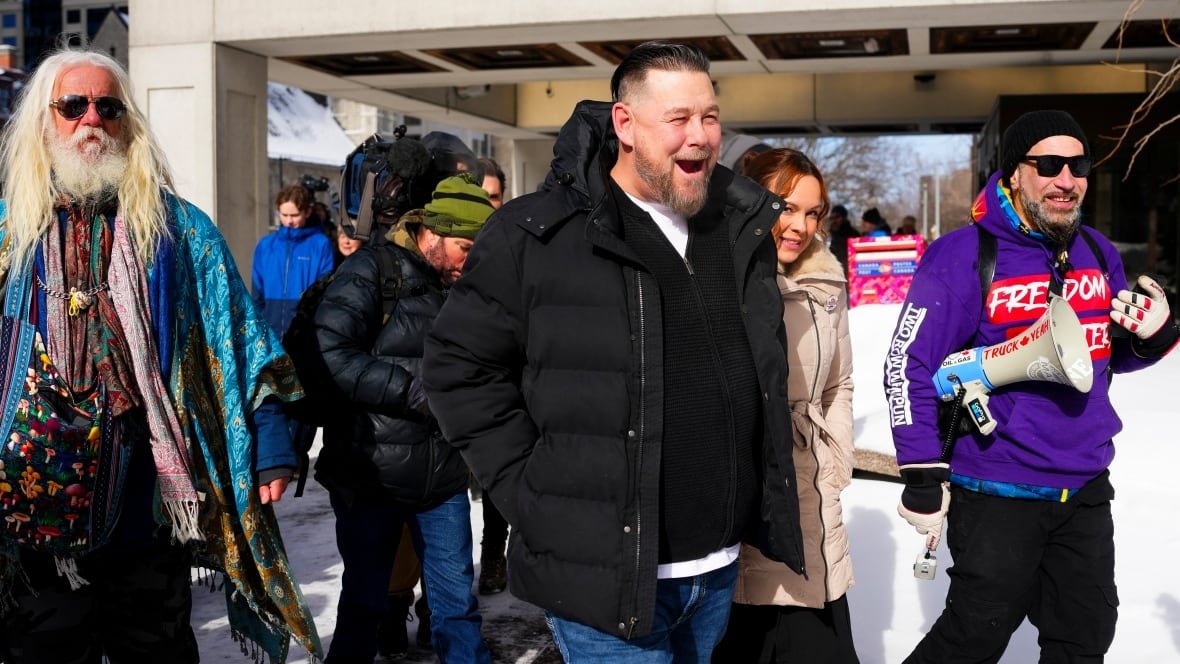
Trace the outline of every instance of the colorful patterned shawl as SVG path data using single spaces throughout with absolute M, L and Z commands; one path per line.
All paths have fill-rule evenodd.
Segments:
M 253 439 L 248 427 L 249 415 L 270 394 L 287 401 L 303 396 L 292 364 L 269 325 L 258 315 L 224 240 L 208 216 L 187 201 L 165 194 L 169 207 L 169 223 L 173 237 L 162 244 L 148 269 L 152 326 L 158 343 L 161 367 L 190 451 L 197 490 L 204 493 L 199 522 L 206 541 L 197 546 L 197 564 L 223 573 L 233 639 L 252 642 L 277 663 L 285 662 L 291 637 L 317 660 L 324 657 L 315 625 L 286 557 L 273 507 L 259 502 L 252 462 Z
M 243 636 L 261 646 L 274 662 L 285 662 L 289 634 L 316 658 L 323 655 L 314 623 L 286 557 L 272 506 L 260 504 L 252 464 L 253 439 L 247 426 L 249 415 L 269 394 L 288 401 L 302 396 L 293 365 L 272 329 L 256 311 L 222 236 L 203 212 L 187 202 L 169 196 L 175 227 L 175 245 L 162 247 L 151 271 L 153 321 L 174 324 L 168 383 L 190 446 L 198 488 L 207 494 L 201 517 L 206 544 L 198 559 L 201 564 L 224 573 L 231 624 L 236 637 Z

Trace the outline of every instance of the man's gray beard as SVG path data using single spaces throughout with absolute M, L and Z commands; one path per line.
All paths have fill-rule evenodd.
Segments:
M 657 202 L 668 207 L 686 219 L 690 218 L 703 208 L 708 196 L 709 184 L 712 171 L 707 172 L 702 180 L 700 189 L 692 194 L 684 194 L 677 190 L 673 181 L 673 169 L 661 171 L 659 165 L 647 159 L 638 142 L 634 150 L 635 168 L 638 175 L 659 197 Z
M 1080 203 L 1067 218 L 1054 217 L 1047 213 L 1040 201 L 1027 197 L 1022 190 L 1019 195 L 1025 212 L 1033 223 L 1036 230 L 1046 237 L 1054 247 L 1066 247 L 1080 224 Z
M 55 137 L 48 140 L 54 182 L 59 190 L 80 201 L 103 201 L 115 197 L 127 170 L 127 159 L 122 145 L 115 139 L 105 134 L 101 129 L 80 127 L 71 137 Z M 98 135 L 104 139 L 103 144 L 83 154 L 77 146 L 91 134 Z

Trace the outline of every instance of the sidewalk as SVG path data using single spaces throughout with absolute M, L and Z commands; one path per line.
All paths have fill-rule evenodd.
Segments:
M 334 520 L 326 491 L 313 478 L 308 480 L 303 497 L 294 498 L 294 484 L 276 507 L 288 555 L 314 617 L 326 654 L 335 624 L 338 592 L 343 568 L 335 545 Z M 478 598 L 483 619 L 483 633 L 496 663 L 527 664 L 561 664 L 561 659 L 552 641 L 540 610 L 505 593 Z M 194 584 L 192 622 L 203 662 L 250 662 L 241 653 L 238 645 L 230 639 L 223 592 L 210 593 L 208 588 Z M 473 502 L 471 515 L 477 580 L 479 572 L 479 543 L 482 524 L 482 502 Z M 437 658 L 429 651 L 412 649 L 409 656 L 399 661 L 409 664 L 436 662 Z M 308 664 L 306 653 L 293 647 L 288 663 Z M 418 622 L 407 623 L 411 644 Z M 311 454 L 318 453 L 318 441 Z

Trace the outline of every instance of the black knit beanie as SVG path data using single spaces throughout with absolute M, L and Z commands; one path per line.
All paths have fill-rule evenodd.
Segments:
M 876 207 L 872 207 L 864 211 L 862 215 L 862 221 L 866 221 L 878 226 L 884 226 L 886 222 Z
M 1042 110 L 1025 113 L 1018 118 L 1005 130 L 1002 140 L 1000 169 L 1002 176 L 1007 179 L 1014 173 L 1018 165 L 1031 148 L 1045 138 L 1062 135 L 1075 138 L 1081 142 L 1085 155 L 1090 157 L 1090 146 L 1082 129 L 1069 113 L 1058 110 Z

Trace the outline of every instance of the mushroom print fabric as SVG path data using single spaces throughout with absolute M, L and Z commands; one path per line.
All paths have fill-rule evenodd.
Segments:
M 22 396 L 17 405 L 12 427 L 0 453 L 0 513 L 3 519 L 2 531 L 6 540 L 58 555 L 76 557 L 104 543 L 115 520 L 109 508 L 117 503 L 117 473 L 99 472 L 100 468 L 122 469 L 121 459 L 113 458 L 101 461 L 104 456 L 118 457 L 110 421 L 104 421 L 103 394 L 99 386 L 83 394 L 72 393 L 50 360 L 39 333 L 36 337 Z

